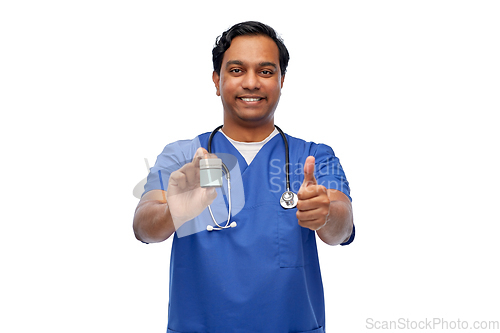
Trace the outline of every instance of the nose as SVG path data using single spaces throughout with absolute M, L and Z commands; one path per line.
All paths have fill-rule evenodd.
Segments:
M 244 76 L 242 82 L 242 88 L 250 90 L 256 90 L 260 89 L 260 82 L 259 77 L 256 73 L 252 71 L 248 71 Z

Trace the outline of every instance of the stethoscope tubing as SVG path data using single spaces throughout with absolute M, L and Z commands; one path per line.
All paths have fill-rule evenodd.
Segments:
M 283 131 L 276 125 L 274 125 L 280 134 L 282 136 L 285 147 L 285 159 L 286 181 L 286 187 L 287 191 L 290 191 L 289 169 L 289 153 L 288 142 L 286 137 Z M 211 144 L 213 137 L 223 126 L 224 125 L 220 125 L 212 131 L 209 137 L 208 142 L 207 148 L 208 153 L 211 153 Z M 227 168 L 223 162 L 222 164 L 225 169 L 225 171 L 229 173 L 228 169 Z

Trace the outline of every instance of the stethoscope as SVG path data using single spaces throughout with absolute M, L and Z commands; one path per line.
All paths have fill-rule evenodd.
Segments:
M 298 200 L 298 195 L 290 190 L 289 171 L 289 157 L 288 142 L 284 133 L 279 127 L 275 125 L 275 127 L 281 135 L 283 139 L 285 146 L 285 159 L 286 181 L 286 191 L 281 195 L 280 200 L 280 204 L 283 208 L 288 209 L 296 207 Z M 212 219 L 216 226 L 208 225 L 207 228 L 208 231 L 219 230 L 235 227 L 238 225 L 234 221 L 230 223 L 231 213 L 231 202 L 230 179 L 230 173 L 228 169 L 224 163 L 222 163 L 222 167 L 224 171 L 227 180 L 228 196 L 228 218 L 226 224 L 222 226 L 217 223 L 212 212 L 210 205 L 208 206 Z M 211 153 L 211 144 L 213 137 L 223 126 L 222 124 L 215 129 L 211 133 L 208 140 L 208 153 Z

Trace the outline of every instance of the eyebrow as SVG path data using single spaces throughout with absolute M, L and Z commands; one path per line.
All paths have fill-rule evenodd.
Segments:
M 226 68 L 227 68 L 232 65 L 236 65 L 243 66 L 244 64 L 242 61 L 238 60 L 228 60 L 226 64 Z M 271 62 L 262 62 L 258 64 L 261 67 L 270 66 L 274 67 L 275 70 L 277 70 L 277 66 L 275 63 Z
M 258 64 L 260 65 L 259 66 L 263 67 L 270 66 L 274 67 L 275 70 L 277 70 L 277 65 L 275 63 L 271 62 L 262 62 Z

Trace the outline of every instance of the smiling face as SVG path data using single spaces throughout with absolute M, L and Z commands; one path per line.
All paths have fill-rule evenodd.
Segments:
M 278 104 L 284 79 L 281 75 L 279 63 L 279 51 L 277 45 L 271 38 L 261 35 L 246 35 L 237 37 L 232 40 L 231 45 L 224 54 L 220 71 L 220 75 L 213 73 L 213 80 L 217 90 L 217 95 L 221 97 L 224 110 L 224 130 L 226 133 L 228 129 L 261 128 L 267 132 L 274 127 L 274 112 Z

